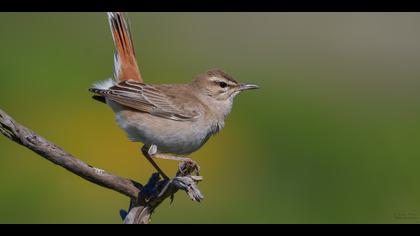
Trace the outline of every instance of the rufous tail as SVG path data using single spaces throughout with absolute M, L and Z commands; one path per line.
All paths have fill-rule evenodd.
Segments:
M 140 82 L 143 82 L 138 66 L 136 58 L 129 26 L 126 18 L 124 13 L 118 12 L 108 12 L 107 14 L 115 46 L 114 63 L 114 76 L 117 82 L 128 80 L 132 80 Z

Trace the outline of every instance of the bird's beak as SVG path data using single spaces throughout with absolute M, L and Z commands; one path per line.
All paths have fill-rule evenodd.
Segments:
M 243 83 L 239 85 L 238 88 L 239 91 L 254 89 L 258 89 L 260 87 L 258 86 L 253 84 L 249 84 Z

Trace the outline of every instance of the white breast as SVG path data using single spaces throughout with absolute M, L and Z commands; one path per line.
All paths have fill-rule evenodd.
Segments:
M 159 153 L 169 153 L 179 155 L 184 155 L 189 154 L 199 149 L 210 137 L 214 133 L 210 128 L 206 128 L 201 125 L 199 121 L 192 122 L 182 121 L 175 121 L 150 115 L 146 113 L 138 112 L 135 117 L 131 116 L 131 119 L 126 119 L 127 116 L 126 111 L 121 111 L 116 113 L 116 120 L 120 127 L 125 130 L 130 140 L 136 142 L 141 142 L 148 145 L 156 145 Z

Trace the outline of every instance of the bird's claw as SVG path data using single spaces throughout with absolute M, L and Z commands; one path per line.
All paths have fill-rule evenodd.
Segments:
M 196 162 L 189 158 L 184 159 L 179 165 L 179 172 L 184 175 L 189 175 L 192 173 L 196 173 L 196 175 L 199 175 L 200 173 L 201 168 L 200 167 Z

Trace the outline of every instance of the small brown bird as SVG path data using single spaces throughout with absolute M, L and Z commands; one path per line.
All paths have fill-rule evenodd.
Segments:
M 165 178 L 169 177 L 162 171 L 152 158 L 170 159 L 181 161 L 187 161 L 199 168 L 190 158 L 177 157 L 193 153 L 199 149 L 212 135 L 220 131 L 224 126 L 224 121 L 231 110 L 234 97 L 242 91 L 259 88 L 255 85 L 240 83 L 221 70 L 217 69 L 210 70 L 200 75 L 190 83 L 184 84 L 169 84 L 153 85 L 144 83 L 138 67 L 129 27 L 123 13 L 108 13 L 108 18 L 116 50 L 114 57 L 114 78 L 94 84 L 89 90 L 95 94 L 93 98 L 104 102 L 110 106 L 116 115 L 116 120 L 120 127 L 124 129 L 131 141 L 143 143 L 142 153 L 160 173 Z M 166 154 L 174 154 L 178 156 L 171 156 Z

